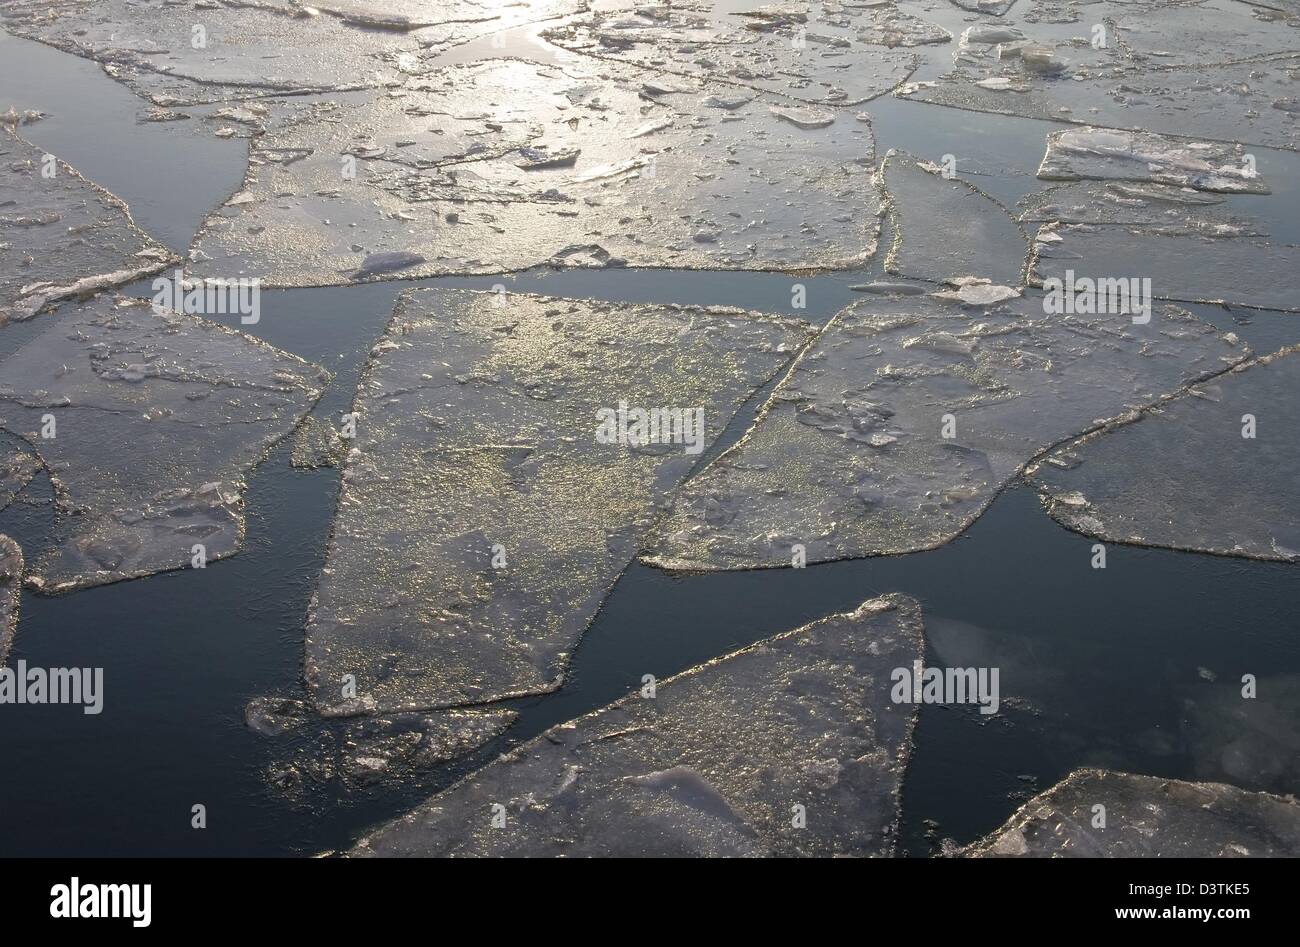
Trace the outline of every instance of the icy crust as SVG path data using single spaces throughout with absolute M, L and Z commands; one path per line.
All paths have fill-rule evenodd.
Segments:
M 503 272 L 539 266 L 600 267 L 626 266 L 760 270 L 844 268 L 862 265 L 874 253 L 882 201 L 871 180 L 874 151 L 870 125 L 846 113 L 794 111 L 720 86 L 706 87 L 679 80 L 670 89 L 603 66 L 601 75 L 506 59 L 454 66 L 410 80 L 401 88 L 325 104 L 294 105 L 253 144 L 251 168 L 243 189 L 207 220 L 193 251 L 195 273 L 214 276 L 251 275 L 280 286 L 337 285 L 357 280 Z
M 1300 441 L 1295 437 L 1300 414 L 1294 398 L 1300 384 L 1300 350 L 1294 347 L 1248 362 L 1151 409 L 1133 414 L 1059 448 L 1027 471 L 1052 516 L 1066 527 L 1103 540 L 1263 559 L 1300 560 L 1300 526 L 1295 511 L 1300 505 L 1295 471 L 1300 468 Z M 1256 419 L 1255 437 L 1243 437 L 1246 416 Z
M 0 361 L 0 427 L 23 438 L 49 471 L 60 516 L 58 544 L 29 565 L 28 584 L 51 594 L 191 565 L 199 543 L 208 562 L 235 552 L 243 538 L 242 478 L 270 446 L 290 431 L 320 395 L 328 374 L 321 368 L 214 323 L 160 309 L 145 301 L 104 295 L 65 309 L 42 332 Z
M 598 711 L 546 731 L 358 842 L 353 856 L 886 856 L 894 852 L 901 777 L 910 754 L 914 707 L 890 701 L 891 672 L 923 658 L 923 631 L 919 605 L 905 596 L 891 595 L 864 602 L 855 612 L 830 616 L 657 682 L 653 698 L 635 693 Z M 504 812 L 504 827 L 493 827 L 493 815 Z M 807 826 L 795 827 L 800 806 Z
M 173 255 L 134 225 L 125 203 L 82 177 L 74 168 L 60 161 L 48 162 L 44 151 L 11 131 L 0 127 L 0 325 L 10 319 L 23 320 L 63 300 L 119 286 L 153 274 L 176 261 Z M 43 173 L 48 167 L 54 170 L 53 178 Z
M 1023 284 L 1028 247 L 1026 235 L 1004 207 L 973 186 L 956 178 L 944 179 L 941 168 L 903 153 L 892 153 L 886 156 L 880 172 L 882 190 L 888 195 L 888 208 L 894 227 L 894 241 L 885 263 L 887 273 L 937 282 L 969 276 L 991 279 L 994 283 L 1014 286 Z
M 430 709 L 546 692 L 558 687 L 570 653 L 609 589 L 634 555 L 641 535 L 665 495 L 699 460 L 683 442 L 632 444 L 630 438 L 597 438 L 601 409 L 681 409 L 704 412 L 699 449 L 716 437 L 747 398 L 781 369 L 810 333 L 805 323 L 735 310 L 618 304 L 492 293 L 422 290 L 401 296 L 386 337 L 373 349 L 355 401 L 357 432 L 345 468 L 334 531 L 307 625 L 306 676 L 319 710 L 329 714 Z M 344 691 L 348 674 L 355 680 L 355 693 Z
M 0 446 L 0 510 L 4 510 L 27 485 L 41 469 L 40 460 L 32 454 L 19 450 L 6 450 Z
M 807 562 L 910 552 L 941 546 L 967 528 L 1028 461 L 1066 438 L 1229 367 L 1248 354 L 1236 341 L 1173 306 L 1154 310 L 1149 325 L 1133 325 L 1129 316 L 1046 315 L 1042 298 L 1013 299 L 984 309 L 959 308 L 931 296 L 860 302 L 837 314 L 782 380 L 747 435 L 678 490 L 642 555 L 649 564 L 672 569 L 735 569 L 790 566 L 798 544 Z
M 348 448 L 347 442 L 329 421 L 310 415 L 304 418 L 294 435 L 291 450 L 291 463 L 296 469 L 315 469 L 339 466 L 346 456 Z
M 1265 226 L 1258 220 L 1241 212 L 1242 208 L 1228 195 L 1199 191 L 1191 187 L 1124 181 L 1080 181 L 1052 186 L 1021 199 L 1019 220 L 1024 225 L 1052 223 L 1071 223 L 1139 226 L 1186 232 L 1198 232 L 1208 236 L 1268 236 Z
M 1192 188 L 1200 191 L 1267 194 L 1271 191 L 1253 163 L 1247 161 L 1244 148 L 1239 145 L 1178 139 L 1156 134 L 1085 127 L 1054 132 L 1048 136 L 1046 152 L 1037 172 L 1039 179 L 1072 181 L 1083 179 L 1138 181 Z
M 1300 804 L 1293 798 L 1250 792 L 1223 783 L 1191 782 L 1093 769 L 1079 769 L 1048 791 L 1029 801 L 1000 829 L 963 851 L 967 857 L 1142 857 L 1146 858 L 1293 857 L 1300 855 Z M 1105 828 L 1094 827 L 1098 805 L 1105 807 Z
M 998 26 L 975 24 L 957 47 L 952 71 L 937 78 L 904 85 L 896 92 L 917 100 L 974 110 L 1066 122 L 1183 134 L 1193 113 L 1199 135 L 1293 150 L 1300 149 L 1295 77 L 1300 66 L 1295 15 L 1267 12 L 1233 0 L 1208 0 L 1199 3 L 1105 2 L 1077 6 L 1023 1 Z
M 19 611 L 24 563 L 22 551 L 16 542 L 7 535 L 0 534 L 0 666 L 6 661 L 16 632 Z
M 672 75 L 726 83 L 818 105 L 857 105 L 890 91 L 908 78 L 919 60 L 910 47 L 948 40 L 946 31 L 900 12 L 891 4 L 875 8 L 829 2 L 754 5 L 749 9 L 730 10 L 728 4 L 682 0 L 593 12 L 542 32 L 547 41 L 569 51 Z

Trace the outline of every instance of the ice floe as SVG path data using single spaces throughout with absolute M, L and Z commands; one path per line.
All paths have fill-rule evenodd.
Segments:
M 25 451 L 0 449 L 0 510 L 5 509 L 41 469 L 40 460 L 32 454 Z
M 1064 445 L 1026 472 L 1042 493 L 1049 512 L 1064 526 L 1104 540 L 1264 559 L 1300 560 L 1300 524 L 1294 512 L 1300 504 L 1294 472 L 1300 468 L 1295 392 L 1300 389 L 1300 353 L 1294 348 L 1251 360 L 1171 400 L 1132 415 Z
M 1084 127 L 1063 130 L 1049 134 L 1045 154 L 1037 173 L 1040 179 L 1073 181 L 1083 179 L 1138 181 L 1186 187 L 1204 191 L 1239 193 L 1269 193 L 1270 189 L 1241 146 L 1209 142 L 1188 141 L 1155 134 Z
M 7 535 L 0 534 L 0 666 L 6 661 L 17 627 L 24 564 L 22 551 L 16 542 Z
M 25 319 L 61 301 L 119 286 L 160 271 L 175 262 L 174 255 L 135 226 L 124 203 L 81 176 L 75 169 L 10 131 L 0 130 L 0 324 L 9 319 Z
M 149 302 L 106 295 L 63 308 L 40 333 L 0 360 L 0 427 L 24 439 L 50 473 L 60 517 L 60 535 L 52 549 L 28 562 L 28 585 L 52 593 L 208 562 L 235 552 L 243 538 L 242 478 L 271 445 L 290 432 L 319 396 L 328 375 L 323 369 L 218 324 L 155 307 Z
M 891 701 L 894 669 L 910 667 L 924 655 L 920 607 L 910 598 L 892 595 L 866 601 L 854 612 L 833 615 L 667 678 L 593 713 L 548 730 L 429 800 L 418 809 L 364 837 L 351 852 L 354 856 L 687 856 L 880 856 L 894 853 L 901 777 L 910 752 L 915 707 Z
M 1147 325 L 1133 325 L 1131 315 L 1048 314 L 1042 298 L 1014 298 L 979 308 L 958 307 L 930 296 L 871 299 L 838 313 L 782 380 L 745 437 L 674 493 L 670 514 L 658 525 L 642 557 L 651 564 L 674 569 L 731 569 L 790 566 L 797 545 L 807 562 L 909 552 L 934 547 L 954 538 L 981 514 L 999 490 L 1036 456 L 1066 438 L 1227 368 L 1247 356 L 1243 346 L 1175 307 L 1155 308 Z
M 1293 857 L 1300 855 L 1300 804 L 1293 798 L 1246 791 L 1223 783 L 1193 782 L 1081 768 L 1051 789 L 1026 803 L 1004 826 L 962 853 L 972 857 L 1158 857 L 1162 858 Z
M 758 98 L 711 108 L 717 89 L 678 80 L 673 91 L 646 92 L 645 83 L 607 64 L 598 73 L 503 59 L 449 67 L 408 81 L 402 88 L 323 103 L 286 103 L 253 143 L 250 169 L 237 203 L 221 208 L 208 219 L 192 254 L 195 274 L 214 277 L 259 276 L 274 285 L 333 285 L 357 280 L 508 271 L 538 266 L 633 266 L 774 270 L 853 267 L 874 253 L 882 201 L 872 181 L 874 147 L 869 124 L 838 113 L 789 109 Z
M 551 691 L 559 685 L 570 653 L 609 589 L 634 555 L 641 536 L 667 491 L 683 478 L 743 402 L 785 365 L 810 333 L 805 323 L 734 310 L 617 304 L 488 292 L 421 290 L 401 296 L 386 336 L 373 348 L 354 406 L 356 434 L 343 473 L 336 523 L 307 627 L 306 677 L 319 710 L 329 714 L 430 709 Z

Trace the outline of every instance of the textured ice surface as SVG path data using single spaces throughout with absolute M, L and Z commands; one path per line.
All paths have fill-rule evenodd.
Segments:
M 1037 286 L 1052 278 L 1065 281 L 1069 270 L 1078 278 L 1150 278 L 1151 292 L 1157 298 L 1189 302 L 1224 302 L 1247 307 L 1300 312 L 1300 297 L 1290 276 L 1300 270 L 1300 247 L 1247 236 L 1214 236 L 1214 229 L 1193 224 L 1180 228 L 1146 228 L 1073 224 L 1039 229 L 1031 256 L 1030 282 Z
M 1300 352 L 1289 349 L 1243 364 L 1181 396 L 1062 446 L 1026 473 L 1042 492 L 1049 512 L 1065 526 L 1104 540 L 1267 559 L 1300 559 L 1300 498 L 1296 472 L 1300 467 L 1300 407 L 1295 404 L 1300 387 Z M 1255 418 L 1254 437 L 1243 437 L 1244 417 Z
M 40 460 L 32 454 L 21 450 L 10 450 L 0 447 L 0 510 L 4 510 L 26 486 L 41 468 Z
M 1046 152 L 1037 173 L 1040 179 L 1069 181 L 1086 179 L 1141 181 L 1185 187 L 1214 192 L 1269 193 L 1270 189 L 1253 164 L 1246 161 L 1244 149 L 1240 145 L 1182 140 L 1148 133 L 1085 127 L 1061 130 L 1048 136 Z
M 294 435 L 291 451 L 291 462 L 294 467 L 306 469 L 313 469 L 338 466 L 347 452 L 347 442 L 341 437 L 338 429 L 328 421 L 314 416 L 306 416 Z
M 830 105 L 855 105 L 879 96 L 906 80 L 917 63 L 916 54 L 905 47 L 944 39 L 915 18 L 904 18 L 898 11 L 831 2 L 813 2 L 783 5 L 753 5 L 750 9 L 731 10 L 727 4 L 674 0 L 635 8 L 594 12 L 543 32 L 547 40 L 570 51 L 680 76 L 721 81 L 808 102 Z
M 1026 803 L 1004 826 L 963 852 L 968 856 L 1217 858 L 1222 857 L 1300 857 L 1300 804 L 1295 799 L 1247 791 L 1222 783 L 1192 782 L 1081 768 L 1051 789 Z M 1095 828 L 1096 805 L 1105 806 L 1105 828 Z
M 46 152 L 12 132 L 0 128 L 0 325 L 8 318 L 24 319 L 65 298 L 119 286 L 159 271 L 175 261 L 171 253 L 136 228 L 123 202 L 79 175 L 72 167 L 47 156 Z
M 886 270 L 894 274 L 937 282 L 965 276 L 988 278 L 999 284 L 1017 285 L 1022 284 L 1028 249 L 1025 233 L 1003 207 L 973 186 L 961 180 L 943 178 L 940 167 L 917 160 L 908 154 L 894 153 L 884 159 L 881 174 L 894 227 L 894 241 L 886 260 Z
M 691 479 L 673 496 L 671 512 L 657 527 L 643 557 L 654 565 L 687 570 L 790 566 L 794 544 L 803 546 L 808 562 L 927 550 L 952 539 L 978 517 L 997 493 L 1030 459 L 1063 439 L 1224 368 L 1245 357 L 1241 346 L 1173 306 L 1154 310 L 1149 325 L 1133 325 L 1129 316 L 1045 315 L 1041 298 L 1020 298 L 973 311 L 925 296 L 863 301 L 839 313 L 784 377 L 746 436 Z
M 909 755 L 914 718 L 912 706 L 890 701 L 891 672 L 923 657 L 923 632 L 919 606 L 909 598 L 893 595 L 864 602 L 855 612 L 830 616 L 658 682 L 652 698 L 635 693 L 598 711 L 546 731 L 360 841 L 351 854 L 371 856 L 619 856 L 892 855 L 901 778 Z M 803 807 L 807 827 L 794 827 L 798 807 Z M 493 827 L 493 815 L 504 812 L 504 827 Z
M 1198 778 L 1227 782 L 1244 788 L 1291 794 L 1300 793 L 1300 675 L 1259 675 L 1254 696 L 1245 698 L 1241 681 L 1218 683 L 1197 682 L 1183 700 L 1182 735 Z
M 50 472 L 61 517 L 59 542 L 28 565 L 28 583 L 46 592 L 58 592 L 190 565 L 196 543 L 205 546 L 207 562 L 236 551 L 242 538 L 242 477 L 272 444 L 288 433 L 316 400 L 327 376 L 324 370 L 242 334 L 194 317 L 157 309 L 147 302 L 107 295 L 62 310 L 45 329 L 0 362 L 0 427 L 25 439 Z
M 23 571 L 23 557 L 21 549 L 15 541 L 6 535 L 0 534 L 0 666 L 6 661 L 17 627 Z
M 322 103 L 283 104 L 265 135 L 254 140 L 249 177 L 240 193 L 208 220 L 196 243 L 194 272 L 218 277 L 259 276 L 276 285 L 333 285 L 361 279 L 511 271 L 548 263 L 558 267 L 652 266 L 721 269 L 837 268 L 861 265 L 874 251 L 882 203 L 871 178 L 874 151 L 870 125 L 845 112 L 828 112 L 829 127 L 804 129 L 777 115 L 763 98 L 727 98 L 725 86 L 702 86 L 677 78 L 671 92 L 608 64 L 589 64 L 601 74 L 506 59 L 450 67 L 408 80 L 404 87 Z
M 640 535 L 664 496 L 700 458 L 681 443 L 598 442 L 598 410 L 628 408 L 703 410 L 702 447 L 718 435 L 745 399 L 775 374 L 808 336 L 806 324 L 737 310 L 618 304 L 492 293 L 422 290 L 401 297 L 386 337 L 374 348 L 355 403 L 357 434 L 344 469 L 335 529 L 307 629 L 307 680 L 323 713 L 390 712 L 474 703 L 557 688 L 572 649 L 615 580 L 635 554 Z M 343 693 L 344 675 L 355 676 L 355 697 Z
M 1268 236 L 1262 223 L 1242 213 L 1241 206 L 1228 196 L 1171 185 L 1121 181 L 1081 181 L 1053 186 L 1022 198 L 1020 221 L 1025 224 L 1057 222 L 1139 226 L 1201 232 L 1211 236 Z

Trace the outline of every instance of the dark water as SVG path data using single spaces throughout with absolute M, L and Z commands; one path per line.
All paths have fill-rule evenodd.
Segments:
M 661 677 L 886 591 L 902 591 L 921 600 L 933 641 L 958 639 L 976 649 L 975 663 L 1002 667 L 1003 712 L 991 717 L 954 708 L 923 707 L 904 789 L 904 850 L 928 855 L 939 836 L 966 842 L 1000 824 L 1023 798 L 1085 763 L 1169 776 L 1194 775 L 1181 732 L 1184 699 L 1196 696 L 1202 668 L 1223 679 L 1300 673 L 1295 631 L 1300 572 L 1293 566 L 1112 546 L 1105 571 L 1090 568 L 1092 542 L 1056 527 L 1028 488 L 1013 487 L 959 540 L 932 552 L 787 570 L 679 576 L 633 565 L 624 575 L 582 641 L 567 686 L 555 695 L 513 702 L 522 716 L 506 738 L 463 762 L 415 782 L 346 794 L 330 788 L 293 802 L 268 787 L 263 770 L 299 744 L 260 738 L 243 726 L 242 707 L 253 696 L 300 691 L 303 616 L 322 560 L 338 483 L 338 472 L 292 470 L 286 442 L 248 478 L 246 551 L 202 571 L 188 570 L 50 599 L 26 594 L 11 663 L 105 668 L 105 713 L 87 717 L 76 707 L 5 707 L 0 718 L 0 854 L 298 854 L 344 847 L 368 826 L 402 811 L 510 744 L 624 695 L 648 672 Z M 185 125 L 136 124 L 140 102 L 89 63 L 24 41 L 0 37 L 0 105 L 46 109 L 52 117 L 23 132 L 126 200 L 142 227 L 182 251 L 205 211 L 235 189 L 243 173 L 244 143 L 194 135 Z M 363 353 L 383 329 L 396 294 L 413 283 L 389 283 L 349 288 L 263 292 L 259 337 L 337 372 L 317 412 L 334 418 L 349 407 Z M 1007 202 L 1031 191 L 1047 125 L 884 100 L 871 104 L 879 152 L 894 146 L 929 158 L 954 153 L 986 191 Z M 733 305 L 788 313 L 792 277 L 624 270 L 427 281 L 415 285 L 492 286 L 601 299 Z M 1196 311 L 1264 351 L 1300 339 L 1300 317 L 1202 307 Z M 1250 210 L 1272 223 L 1276 239 L 1297 239 L 1296 156 L 1268 153 L 1280 191 Z M 807 278 L 808 308 L 795 314 L 821 322 L 855 296 L 847 287 L 880 272 Z M 49 538 L 48 508 L 20 502 L 1 515 L 0 522 L 35 557 Z M 208 829 L 190 828 L 191 805 L 207 806 Z M 726 432 L 732 440 L 748 425 L 744 411 Z M 29 327 L 10 326 L 4 346 Z

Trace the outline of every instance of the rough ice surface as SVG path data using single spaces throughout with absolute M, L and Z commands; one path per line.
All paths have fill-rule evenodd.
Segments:
M 1244 698 L 1242 682 L 1198 683 L 1183 699 L 1182 736 L 1198 779 L 1229 782 L 1243 788 L 1295 795 L 1300 792 L 1300 676 L 1292 674 L 1259 676 L 1255 695 Z
M 1003 18 L 1006 34 L 980 24 L 957 48 L 952 71 L 931 81 L 906 84 L 896 91 L 912 99 L 979 111 L 1179 135 L 1194 127 L 1198 136 L 1300 151 L 1295 82 L 1300 63 L 1293 16 L 1271 16 L 1236 0 L 1207 0 L 1189 3 L 1103 2 L 1078 6 L 1022 1 Z
M 972 857 L 1155 857 L 1165 858 L 1300 857 L 1300 804 L 1295 799 L 1244 790 L 1221 783 L 1184 781 L 1081 768 L 1051 789 L 1027 802 L 1004 826 L 962 853 Z M 1105 806 L 1105 828 L 1094 828 L 1095 805 Z
M 1030 283 L 1041 286 L 1048 279 L 1067 281 L 1068 270 L 1077 278 L 1151 279 L 1151 293 L 1157 298 L 1186 302 L 1222 303 L 1269 310 L 1300 311 L 1300 300 L 1293 283 L 1283 275 L 1300 271 L 1300 247 L 1247 236 L 1216 236 L 1213 228 L 1193 224 L 1187 227 L 1149 228 L 1077 224 L 1047 225 L 1037 233 L 1031 257 Z
M 1300 354 L 1293 348 L 1247 362 L 1173 399 L 1064 445 L 1027 472 L 1052 516 L 1067 527 L 1103 540 L 1265 559 L 1295 560 L 1300 558 L 1300 525 L 1294 512 L 1300 505 L 1295 471 L 1300 468 L 1300 443 L 1295 436 L 1300 413 L 1293 394 L 1300 389 Z M 1243 437 L 1247 416 L 1255 419 L 1254 437 Z
M 854 612 L 830 616 L 657 682 L 653 698 L 638 692 L 576 720 L 556 726 L 437 795 L 412 812 L 364 837 L 350 853 L 359 856 L 880 856 L 893 854 L 901 779 L 910 751 L 914 707 L 890 701 L 891 671 L 923 658 L 923 632 L 919 605 L 904 596 L 892 595 L 866 601 Z M 493 827 L 493 817 L 504 813 L 504 827 Z M 807 827 L 794 827 L 801 807 Z
M 24 563 L 21 549 L 13 539 L 6 535 L 0 534 L 0 666 L 6 661 L 16 632 L 19 610 Z
M 1245 151 L 1240 145 L 1182 140 L 1148 133 L 1085 127 L 1061 130 L 1048 136 L 1046 152 L 1037 173 L 1040 179 L 1069 181 L 1088 179 L 1139 181 L 1193 188 L 1202 191 L 1263 194 L 1271 192 L 1262 175 L 1245 158 Z
M 213 322 L 156 308 L 151 303 L 104 294 L 84 303 L 64 307 L 42 332 L 0 361 L 0 428 L 23 438 L 49 471 L 60 516 L 57 544 L 28 565 L 28 584 L 50 594 L 192 565 L 196 544 L 203 545 L 207 563 L 236 551 L 243 537 L 242 478 L 268 448 L 291 430 L 319 396 L 328 375 L 323 369 Z
M 570 653 L 617 577 L 634 555 L 641 535 L 664 496 L 697 462 L 687 443 L 597 437 L 601 409 L 685 409 L 693 425 L 702 410 L 699 450 L 719 434 L 743 402 L 785 365 L 810 332 L 804 323 L 735 310 L 618 304 L 492 293 L 422 290 L 401 296 L 386 337 L 373 348 L 355 403 L 357 432 L 344 471 L 335 527 L 307 628 L 306 676 L 318 708 L 329 714 L 429 709 L 546 692 L 558 687 Z M 347 674 L 355 680 L 355 693 L 344 691 Z
M 779 384 L 747 435 L 679 489 L 642 556 L 651 564 L 674 569 L 732 569 L 790 566 L 796 543 L 810 562 L 909 552 L 935 547 L 954 538 L 981 514 L 999 490 L 1034 457 L 1064 439 L 1224 369 L 1246 356 L 1240 344 L 1173 306 L 1154 309 L 1147 325 L 1132 325 L 1130 315 L 1048 315 L 1040 298 L 1018 298 L 979 309 L 962 308 L 930 296 L 860 302 L 837 314 Z
M 291 451 L 291 463 L 295 468 L 312 469 L 338 466 L 347 453 L 348 445 L 335 426 L 326 420 L 310 415 L 304 418 L 294 435 Z
M 821 105 L 857 105 L 890 91 L 908 78 L 918 61 L 910 46 L 946 40 L 946 33 L 894 10 L 815 0 L 801 4 L 756 6 L 732 11 L 725 4 L 670 0 L 662 3 L 588 13 L 542 33 L 549 42 L 573 52 L 677 76 L 718 81 Z
M 979 277 L 1014 286 L 1022 284 L 1028 248 L 1026 235 L 1004 207 L 975 187 L 957 178 L 943 178 L 941 168 L 901 153 L 887 155 L 882 165 L 881 178 L 894 228 L 894 240 L 884 264 L 888 273 L 938 282 L 965 276 Z
M 333 285 L 362 280 L 511 271 L 546 264 L 558 267 L 636 266 L 761 270 L 855 267 L 874 253 L 882 201 L 871 178 L 874 148 L 870 125 L 844 112 L 826 112 L 827 127 L 802 128 L 761 97 L 728 97 L 727 87 L 675 79 L 670 91 L 606 63 L 587 70 L 503 59 L 453 66 L 410 79 L 400 88 L 319 103 L 284 103 L 254 143 L 248 178 L 239 194 L 208 219 L 193 252 L 195 274 L 218 277 L 257 276 L 276 286 Z
M 19 450 L 10 450 L 0 447 L 0 510 L 4 510 L 27 485 L 41 468 L 40 460 L 33 454 Z
M 1022 224 L 1071 223 L 1144 226 L 1171 230 L 1198 231 L 1209 236 L 1268 236 L 1264 224 L 1242 212 L 1239 204 L 1227 195 L 1202 192 L 1188 187 L 1123 181 L 1081 181 L 1056 185 L 1027 196 L 1020 201 Z
M 46 152 L 12 132 L 0 128 L 0 324 L 9 319 L 25 319 L 62 300 L 118 286 L 158 272 L 174 262 L 174 256 L 135 226 L 124 203 L 81 176 L 75 169 L 56 159 L 47 160 Z

